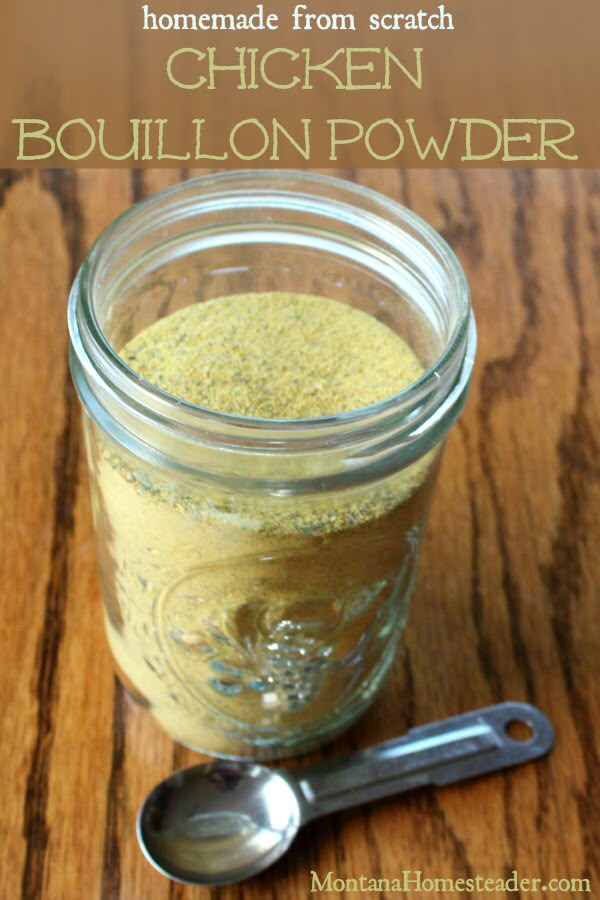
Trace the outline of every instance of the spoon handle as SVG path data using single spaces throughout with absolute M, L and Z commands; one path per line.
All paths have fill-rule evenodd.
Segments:
M 463 780 L 535 759 L 547 753 L 553 745 L 554 733 L 551 723 L 541 711 L 527 703 L 506 702 L 412 729 L 404 736 L 346 756 L 291 771 L 302 799 L 303 817 L 305 821 L 319 816 L 426 785 L 443 785 Z M 526 723 L 531 733 L 525 741 L 512 738 L 506 729 L 511 722 Z

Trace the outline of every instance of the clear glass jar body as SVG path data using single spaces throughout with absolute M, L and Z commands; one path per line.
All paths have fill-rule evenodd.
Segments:
M 464 403 L 473 360 L 475 332 L 466 283 L 455 257 L 438 235 L 403 208 L 374 193 L 334 179 L 291 172 L 245 172 L 211 176 L 171 188 L 133 208 L 107 230 L 92 249 L 74 285 L 70 305 L 73 374 L 82 403 L 108 636 L 120 675 L 135 699 L 147 706 L 174 739 L 216 756 L 275 758 L 307 750 L 345 729 L 370 703 L 392 661 L 405 622 L 424 522 L 445 435 Z M 356 306 L 382 319 L 409 343 L 427 370 L 421 379 L 387 400 L 350 413 L 313 420 L 260 420 L 221 414 L 178 401 L 137 377 L 120 359 L 117 352 L 141 328 L 185 305 L 229 294 L 274 290 L 318 294 Z

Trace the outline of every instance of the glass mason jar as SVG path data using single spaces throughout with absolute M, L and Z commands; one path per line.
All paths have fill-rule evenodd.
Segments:
M 107 634 L 121 679 L 135 700 L 147 707 L 175 740 L 212 755 L 275 759 L 309 749 L 345 730 L 371 702 L 391 664 L 404 627 L 429 500 L 445 437 L 465 403 L 477 338 L 467 283 L 454 253 L 434 230 L 408 210 L 375 192 L 338 179 L 300 172 L 248 171 L 216 174 L 173 186 L 132 207 L 105 230 L 90 251 L 73 285 L 69 307 L 72 373 L 82 403 Z M 198 407 L 167 394 L 131 371 L 118 352 L 142 328 L 189 304 L 227 295 L 274 290 L 321 295 L 359 308 L 382 320 L 408 343 L 424 366 L 423 377 L 384 400 L 357 410 L 320 418 L 272 420 L 236 416 Z

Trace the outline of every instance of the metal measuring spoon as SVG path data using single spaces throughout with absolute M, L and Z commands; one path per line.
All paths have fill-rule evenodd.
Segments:
M 404 736 L 346 756 L 303 767 L 276 770 L 246 761 L 215 761 L 176 772 L 158 785 L 143 802 L 137 821 L 138 840 L 147 859 L 161 872 L 176 881 L 205 886 L 237 882 L 261 872 L 281 857 L 289 847 L 301 825 L 317 817 L 425 785 L 445 785 L 536 759 L 551 750 L 554 738 L 553 727 L 544 714 L 526 703 L 507 702 L 413 729 Z M 526 741 L 512 738 L 507 729 L 512 722 L 525 723 L 532 732 Z

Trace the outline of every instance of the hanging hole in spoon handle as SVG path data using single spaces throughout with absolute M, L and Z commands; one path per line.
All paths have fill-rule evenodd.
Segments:
M 527 742 L 531 740 L 533 736 L 533 731 L 531 726 L 527 721 L 516 719 L 512 719 L 505 724 L 505 732 L 512 740 L 522 742 Z

